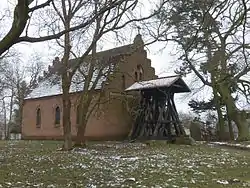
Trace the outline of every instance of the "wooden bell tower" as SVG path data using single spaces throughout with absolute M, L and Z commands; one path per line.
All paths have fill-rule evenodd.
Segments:
M 140 91 L 140 102 L 139 109 L 134 126 L 132 132 L 130 136 L 132 140 L 138 139 L 147 140 L 175 140 L 175 138 L 186 134 L 180 122 L 174 101 L 174 93 L 190 92 L 190 90 L 180 76 L 172 76 L 170 77 L 159 78 L 154 80 L 142 81 L 134 83 L 133 85 L 126 89 L 127 92 L 132 91 Z

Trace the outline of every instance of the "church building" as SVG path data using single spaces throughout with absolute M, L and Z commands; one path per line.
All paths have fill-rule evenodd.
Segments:
M 105 76 L 101 76 L 95 86 L 94 92 L 97 94 L 101 93 L 102 101 L 108 101 L 100 105 L 102 110 L 93 111 L 88 119 L 85 135 L 86 139 L 99 140 L 123 139 L 127 137 L 132 126 L 131 117 L 125 107 L 123 99 L 125 89 L 127 88 L 137 81 L 156 79 L 155 70 L 151 65 L 151 61 L 147 57 L 147 53 L 144 48 L 144 44 L 140 34 L 138 34 L 135 38 L 133 43 L 131 44 L 96 53 L 98 58 L 111 57 L 116 61 L 112 61 L 111 72 Z M 59 58 L 56 58 L 53 63 L 44 74 L 44 78 L 32 92 L 25 98 L 23 110 L 22 127 L 22 139 L 62 139 L 63 135 L 62 118 L 63 118 L 62 99 L 62 90 L 60 82 L 60 76 L 55 77 L 56 71 L 60 65 Z M 70 90 L 71 101 L 72 105 L 71 110 L 71 117 L 72 137 L 76 136 L 78 124 L 79 124 L 78 99 L 81 94 L 83 82 L 78 79 L 73 78 Z M 97 75 L 93 74 L 93 80 Z

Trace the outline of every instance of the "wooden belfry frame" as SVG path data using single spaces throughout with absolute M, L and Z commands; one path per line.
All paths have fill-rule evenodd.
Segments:
M 150 140 L 148 139 L 161 140 L 174 140 L 175 138 L 185 134 L 183 127 L 180 123 L 178 115 L 174 101 L 174 93 L 190 92 L 190 90 L 180 76 L 171 76 L 169 77 L 159 78 L 154 80 L 144 81 L 134 83 L 133 85 L 126 89 L 127 92 L 132 91 L 140 91 L 140 96 L 141 96 L 138 114 L 130 136 L 132 140 L 139 139 L 143 139 Z

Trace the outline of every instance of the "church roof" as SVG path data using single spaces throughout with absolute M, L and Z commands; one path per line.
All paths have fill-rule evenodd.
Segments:
M 62 82 L 61 77 L 55 74 L 54 74 L 38 84 L 38 86 L 24 99 L 35 99 L 44 97 L 60 95 L 63 93 L 62 90 Z M 103 84 L 107 81 L 109 74 L 112 74 L 114 70 L 114 66 L 112 63 L 111 66 L 105 68 L 101 70 L 99 69 L 95 69 L 88 90 L 92 89 L 93 84 L 97 79 L 97 82 L 94 89 L 95 90 L 101 89 Z M 72 78 L 72 80 L 71 85 L 69 93 L 74 93 L 83 91 L 84 87 L 85 78 L 83 77 L 87 75 L 87 68 L 84 75 L 77 71 Z M 99 73 L 102 76 L 98 76 Z M 100 78 L 98 80 L 97 76 L 98 77 Z M 80 70 L 83 71 L 85 70 Z
M 170 88 L 170 87 L 174 88 L 173 91 L 174 92 L 178 93 L 181 92 L 190 92 L 190 90 L 186 84 L 182 79 L 180 75 L 174 75 L 176 76 L 171 76 L 159 78 L 151 80 L 145 81 L 136 82 L 126 89 L 125 91 L 132 91 L 145 90 L 157 88 Z

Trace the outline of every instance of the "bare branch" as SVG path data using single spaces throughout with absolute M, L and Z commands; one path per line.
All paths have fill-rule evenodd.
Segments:
M 29 13 L 39 9 L 41 9 L 47 6 L 50 6 L 50 3 L 54 0 L 47 0 L 47 1 L 39 5 L 35 6 L 31 8 L 30 7 L 28 11 Z

